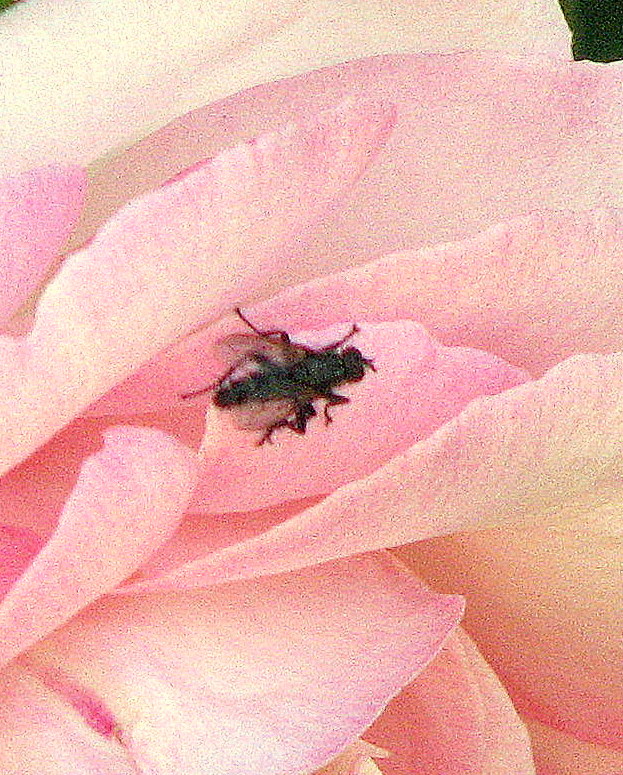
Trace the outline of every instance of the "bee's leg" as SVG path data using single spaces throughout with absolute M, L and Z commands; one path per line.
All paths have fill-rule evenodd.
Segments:
M 300 434 L 304 434 L 306 430 L 306 426 L 309 419 L 317 415 L 316 411 L 311 402 L 301 404 L 297 404 L 295 408 L 295 419 L 288 421 L 288 427 Z
M 343 344 L 350 338 L 358 332 L 360 331 L 359 327 L 355 324 L 353 324 L 350 332 L 341 339 L 337 341 L 318 350 L 320 352 L 325 352 L 333 349 Z
M 290 338 L 288 333 L 283 330 L 277 330 L 263 331 L 258 329 L 244 316 L 239 307 L 235 307 L 236 314 L 258 335 L 264 337 L 278 335 L 283 344 L 290 344 Z
M 316 412 L 311 402 L 303 404 L 297 404 L 294 413 L 294 418 L 285 418 L 278 421 L 271 425 L 266 431 L 257 444 L 257 446 L 261 446 L 267 441 L 272 442 L 272 433 L 277 429 L 286 427 L 295 432 L 301 435 L 305 433 L 308 420 L 312 417 L 316 416 Z
M 327 425 L 333 421 L 333 419 L 330 415 L 328 410 L 329 406 L 332 406 L 347 403 L 351 400 L 348 397 L 333 393 L 330 391 L 322 396 L 326 399 L 326 403 L 324 409 L 325 424 Z
M 280 428 L 285 427 L 289 427 L 289 422 L 287 419 L 283 419 L 276 422 L 269 427 L 268 427 L 263 435 L 257 443 L 257 446 L 261 446 L 268 441 L 268 442 L 272 443 L 272 435 L 274 431 Z
M 181 399 L 186 399 L 198 396 L 214 390 L 219 383 L 213 383 L 207 387 L 199 390 L 183 394 L 179 394 Z

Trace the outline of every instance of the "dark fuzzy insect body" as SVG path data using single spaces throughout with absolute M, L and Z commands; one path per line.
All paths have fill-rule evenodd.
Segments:
M 220 344 L 223 350 L 237 357 L 229 371 L 212 387 L 183 396 L 188 397 L 212 390 L 214 403 L 217 407 L 235 411 L 238 425 L 242 428 L 264 430 L 258 445 L 270 440 L 273 432 L 279 428 L 287 428 L 299 434 L 305 433 L 308 420 L 317 414 L 314 402 L 319 399 L 325 399 L 324 414 L 326 424 L 332 421 L 328 411 L 329 406 L 349 402 L 348 398 L 334 392 L 334 388 L 346 383 L 360 381 L 365 375 L 366 368 L 374 370 L 373 364 L 356 347 L 340 347 L 359 330 L 354 324 L 349 334 L 338 341 L 322 348 L 314 348 L 292 342 L 286 331 L 262 331 L 254 327 L 237 308 L 237 313 L 255 334 L 235 334 L 225 338 Z
M 335 387 L 346 382 L 360 381 L 363 377 L 365 362 L 359 351 L 354 348 L 348 348 L 348 352 L 341 353 L 336 351 L 317 352 L 311 351 L 300 360 L 287 365 L 275 364 L 268 359 L 260 356 L 254 358 L 260 369 L 257 373 L 239 380 L 228 380 L 214 392 L 214 405 L 224 408 L 244 404 L 251 401 L 266 401 L 278 399 L 309 400 L 325 396 Z

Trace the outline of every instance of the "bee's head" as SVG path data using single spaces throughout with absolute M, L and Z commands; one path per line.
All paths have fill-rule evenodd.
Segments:
M 341 353 L 342 360 L 345 370 L 348 375 L 348 381 L 358 381 L 364 378 L 366 366 L 375 372 L 375 369 L 371 360 L 364 357 L 358 348 L 352 347 L 346 347 Z

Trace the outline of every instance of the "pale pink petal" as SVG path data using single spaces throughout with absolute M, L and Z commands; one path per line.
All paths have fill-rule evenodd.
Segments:
M 361 735 L 393 695 L 428 664 L 461 618 L 462 599 L 436 595 L 384 554 L 365 556 L 258 581 L 170 595 L 156 595 L 100 601 L 24 655 L 32 671 L 62 690 L 61 671 L 74 692 L 80 684 L 90 689 L 112 713 L 120 738 L 139 770 L 169 775 L 247 775 L 308 772 L 325 764 Z
M 111 423 L 110 418 L 91 419 L 79 418 L 63 429 L 22 463 L 0 478 L 0 510 L 5 524 L 34 533 L 47 540 L 57 527 L 59 516 L 75 484 L 85 458 L 97 453 L 102 448 L 102 437 L 111 424 L 131 423 L 133 427 L 143 427 L 150 431 L 156 429 L 172 436 L 187 446 L 196 449 L 199 445 L 204 425 L 205 413 L 200 411 L 180 412 L 171 411 L 168 415 L 124 416 Z
M 188 502 L 195 481 L 195 459 L 190 450 L 162 432 L 129 427 L 106 430 L 103 449 L 85 461 L 75 487 L 66 503 L 55 532 L 41 551 L 9 590 L 0 604 L 0 661 L 5 662 L 65 621 L 90 602 L 117 585 L 169 537 L 177 525 Z
M 16 177 L 0 180 L 0 282 L 0 322 L 5 323 L 41 282 L 73 228 L 83 205 L 86 182 L 85 172 L 79 167 L 49 166 L 30 171 Z
M 241 300 L 267 287 L 288 283 L 288 273 L 296 278 L 298 261 L 292 248 L 303 230 L 334 206 L 367 167 L 391 130 L 393 111 L 376 103 L 350 103 L 320 117 L 308 127 L 288 126 L 278 133 L 262 136 L 249 145 L 236 147 L 161 189 L 136 200 L 121 210 L 86 248 L 67 259 L 40 299 L 33 330 L 26 338 L 1 340 L 0 417 L 4 418 L 0 431 L 1 467 L 4 471 L 26 456 L 102 394 L 177 337 L 187 332 L 206 316 L 215 318 Z
M 539 775 L 617 775 L 623 771 L 623 751 L 594 744 L 543 725 L 529 718 L 525 719 L 532 740 L 535 762 L 537 763 Z
M 288 289 L 252 308 L 258 319 L 286 320 L 293 329 L 323 325 L 342 320 L 382 321 L 405 317 L 419 321 L 444 344 L 482 348 L 539 376 L 547 369 L 576 352 L 612 352 L 623 348 L 623 210 L 615 209 L 584 212 L 542 211 L 501 223 L 462 241 L 395 253 L 343 272 L 333 273 Z
M 620 432 L 620 396 L 623 391 L 623 356 L 584 356 L 570 358 L 539 379 L 495 395 L 475 399 L 455 418 L 367 477 L 340 487 L 318 503 L 267 532 L 221 550 L 169 576 L 165 584 L 201 584 L 282 571 L 382 547 L 395 546 L 450 532 L 521 523 L 578 524 L 595 531 L 619 532 L 618 514 L 606 513 L 597 520 L 585 510 L 619 499 L 623 438 Z
M 0 678 L 0 765 L 3 775 L 65 775 L 69 773 L 83 775 L 135 775 L 136 771 L 121 746 L 111 740 L 106 741 L 93 729 L 88 726 L 77 712 L 68 705 L 66 699 L 51 690 L 24 668 L 14 664 L 4 668 Z
M 480 531 L 402 547 L 399 553 L 438 589 L 467 595 L 468 601 L 465 626 L 505 685 L 516 707 L 524 714 L 566 734 L 594 744 L 621 751 L 623 738 L 623 674 L 615 667 L 622 662 L 621 616 L 623 593 L 621 582 L 620 506 L 620 502 L 585 514 L 587 520 L 600 517 L 600 511 L 609 511 L 620 527 L 616 537 L 600 535 L 593 531 L 537 528 Z
M 145 589 L 154 584 L 164 589 L 195 586 L 203 572 L 203 558 L 221 549 L 262 534 L 271 528 L 297 515 L 306 507 L 319 502 L 321 497 L 296 501 L 288 501 L 273 507 L 248 512 L 228 512 L 220 514 L 204 514 L 188 513 L 173 536 L 157 550 L 115 594 L 136 591 L 135 581 L 145 582 Z M 181 566 L 190 564 L 193 568 L 185 567 L 182 578 L 177 572 Z M 172 574 L 170 579 L 165 578 L 168 574 Z M 204 574 L 208 577 L 212 574 L 208 572 Z
M 384 775 L 402 775 L 413 772 L 429 775 L 528 775 L 535 772 L 528 734 L 501 684 L 467 635 L 458 630 L 446 642 L 442 650 L 425 670 L 393 700 L 385 711 L 366 733 L 365 737 L 391 751 L 391 755 L 380 763 Z
M 147 129 L 180 113 L 174 106 L 203 68 L 208 72 L 217 70 L 204 99 L 193 104 L 201 104 L 229 93 L 221 73 L 236 69 L 236 55 L 265 38 L 301 11 L 293 0 L 275 0 L 270 3 L 228 0 L 226 6 L 194 0 L 171 4 L 143 0 L 132 7 L 121 0 L 90 0 L 78 3 L 59 3 L 54 0 L 26 1 L 2 17 L 3 68 L 0 97 L 3 107 L 3 140 L 2 169 L 19 170 L 52 160 L 84 163 L 132 140 Z M 248 76 L 238 88 L 249 83 Z
M 392 141 L 346 205 L 334 217 L 318 226 L 306 241 L 304 258 L 309 277 L 366 261 L 389 252 L 464 238 L 499 221 L 545 208 L 578 210 L 623 204 L 619 176 L 623 154 L 619 116 L 623 97 L 623 63 L 600 64 L 544 58 L 521 58 L 464 52 L 441 55 L 400 55 L 373 57 L 258 86 L 182 117 L 111 162 L 93 182 L 93 220 L 78 239 L 84 239 L 123 201 L 162 182 L 177 170 L 261 131 L 331 106 L 353 93 L 388 99 L 398 105 L 398 119 Z
M 289 24 L 281 27 L 270 39 L 270 48 L 261 45 L 239 53 L 235 72 L 221 72 L 232 93 L 245 85 L 241 78 L 248 75 L 257 83 L 274 81 L 276 77 L 310 71 L 325 66 L 381 53 L 427 51 L 487 50 L 492 49 L 525 55 L 540 52 L 554 53 L 565 59 L 570 59 L 570 33 L 559 6 L 546 0 L 478 0 L 470 3 L 427 0 L 394 0 L 390 6 L 370 0 L 360 0 L 356 3 L 334 3 L 329 6 L 322 0 L 305 3 L 303 13 Z M 202 84 L 196 87 L 196 92 L 209 95 L 214 73 L 206 73 Z

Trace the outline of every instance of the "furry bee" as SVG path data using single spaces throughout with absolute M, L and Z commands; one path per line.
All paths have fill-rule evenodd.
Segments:
M 334 392 L 335 388 L 345 383 L 361 381 L 367 369 L 376 370 L 371 359 L 365 358 L 357 347 L 341 347 L 360 329 L 354 324 L 348 334 L 338 341 L 318 349 L 292 342 L 288 333 L 282 330 L 263 331 L 257 328 L 236 307 L 235 312 L 253 333 L 231 334 L 216 344 L 221 355 L 233 365 L 213 386 L 182 395 L 184 399 L 211 392 L 213 402 L 217 407 L 235 412 L 238 426 L 245 429 L 265 431 L 256 445 L 272 440 L 272 434 L 282 427 L 299 434 L 304 434 L 309 420 L 318 414 L 313 403 L 322 398 L 325 402 L 323 412 L 326 424 L 333 422 L 328 407 L 349 402 L 349 398 Z

